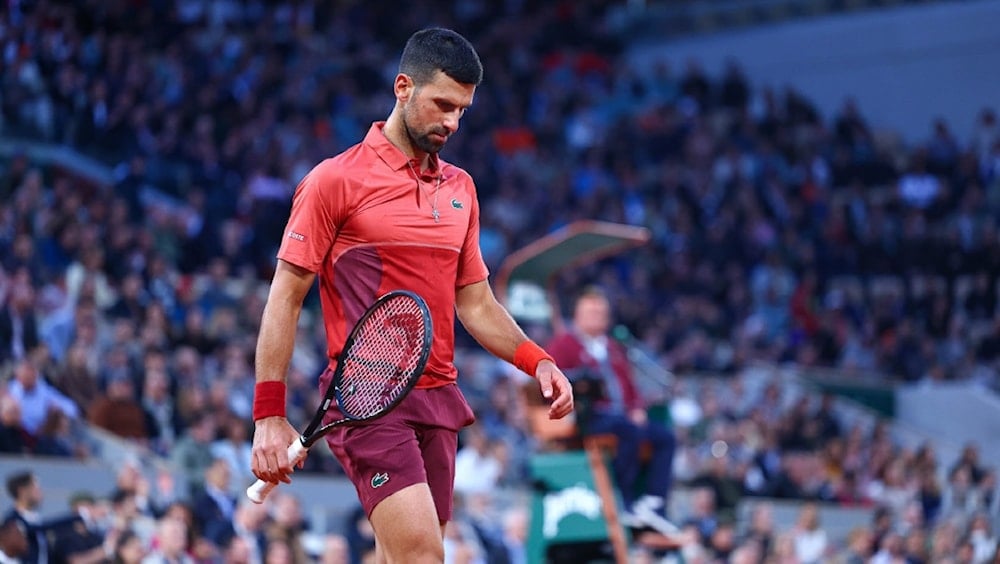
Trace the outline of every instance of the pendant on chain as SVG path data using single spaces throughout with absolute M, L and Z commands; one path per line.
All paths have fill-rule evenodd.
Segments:
M 432 211 L 432 215 L 435 223 L 439 223 L 440 221 L 440 214 L 438 210 L 437 209 L 433 209 Z

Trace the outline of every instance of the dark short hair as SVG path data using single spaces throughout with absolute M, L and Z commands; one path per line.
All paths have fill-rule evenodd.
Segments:
M 439 70 L 457 82 L 464 84 L 480 85 L 483 75 L 483 67 L 478 54 L 469 41 L 455 31 L 442 28 L 428 28 L 416 32 L 407 41 L 400 60 L 399 72 L 410 76 L 418 87 L 433 80 L 433 75 Z
M 591 284 L 584 287 L 578 291 L 574 303 L 578 304 L 585 299 L 602 299 L 606 301 L 611 299 L 601 286 Z
M 6 483 L 6 488 L 9 495 L 13 500 L 17 499 L 20 492 L 31 484 L 34 479 L 33 473 L 29 471 L 19 471 L 8 476 Z

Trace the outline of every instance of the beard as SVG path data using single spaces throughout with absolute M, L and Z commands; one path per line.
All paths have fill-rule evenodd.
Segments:
M 441 150 L 447 141 L 448 135 L 446 131 L 432 127 L 424 131 L 419 131 L 410 125 L 408 107 L 403 116 L 403 126 L 406 133 L 413 146 L 426 153 L 431 154 L 436 154 Z M 437 134 L 444 137 L 444 141 L 435 141 L 431 139 L 430 134 Z

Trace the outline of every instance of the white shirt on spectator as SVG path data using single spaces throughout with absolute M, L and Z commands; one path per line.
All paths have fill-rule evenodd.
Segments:
M 37 433 L 38 429 L 45 420 L 48 410 L 53 407 L 58 409 L 74 420 L 79 416 L 79 410 L 74 402 L 43 380 L 39 378 L 33 390 L 25 390 L 21 382 L 15 379 L 10 381 L 8 388 L 9 394 L 18 401 L 21 407 L 23 427 L 33 435 Z
M 482 455 L 474 447 L 466 446 L 459 450 L 456 455 L 454 488 L 456 492 L 465 493 L 483 493 L 488 492 L 496 486 L 500 477 L 502 469 L 499 461 L 488 453 Z
M 940 184 L 937 178 L 929 174 L 907 174 L 902 177 L 899 182 L 899 189 L 900 197 L 909 205 L 922 209 L 926 208 L 937 198 L 940 191 Z
M 828 538 L 825 530 L 821 529 L 815 529 L 810 531 L 802 530 L 795 533 L 794 538 L 795 553 L 800 562 L 804 564 L 809 564 L 821 562 L 826 550 L 828 543 Z

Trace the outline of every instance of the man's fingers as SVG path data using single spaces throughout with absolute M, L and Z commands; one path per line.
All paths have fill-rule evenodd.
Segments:
M 552 374 L 548 371 L 544 371 L 537 375 L 541 391 L 544 398 L 549 399 L 553 396 Z
M 570 413 L 573 408 L 573 399 L 572 388 L 568 381 L 563 377 L 557 377 L 552 380 L 556 388 L 555 392 L 556 396 L 550 407 L 549 414 L 550 419 L 560 419 Z
M 291 483 L 290 476 L 292 469 L 288 459 L 287 452 L 284 448 L 280 450 L 276 451 L 272 458 L 274 464 L 273 469 L 273 482 Z
M 262 448 L 259 452 L 255 450 L 252 469 L 255 476 L 260 479 L 267 482 L 274 483 L 280 482 L 287 483 L 291 482 L 290 475 L 293 470 L 288 458 L 286 449 L 280 449 L 266 450 Z
M 570 413 L 573 407 L 572 397 L 567 395 L 561 395 L 551 404 L 549 412 L 550 419 L 561 419 Z

